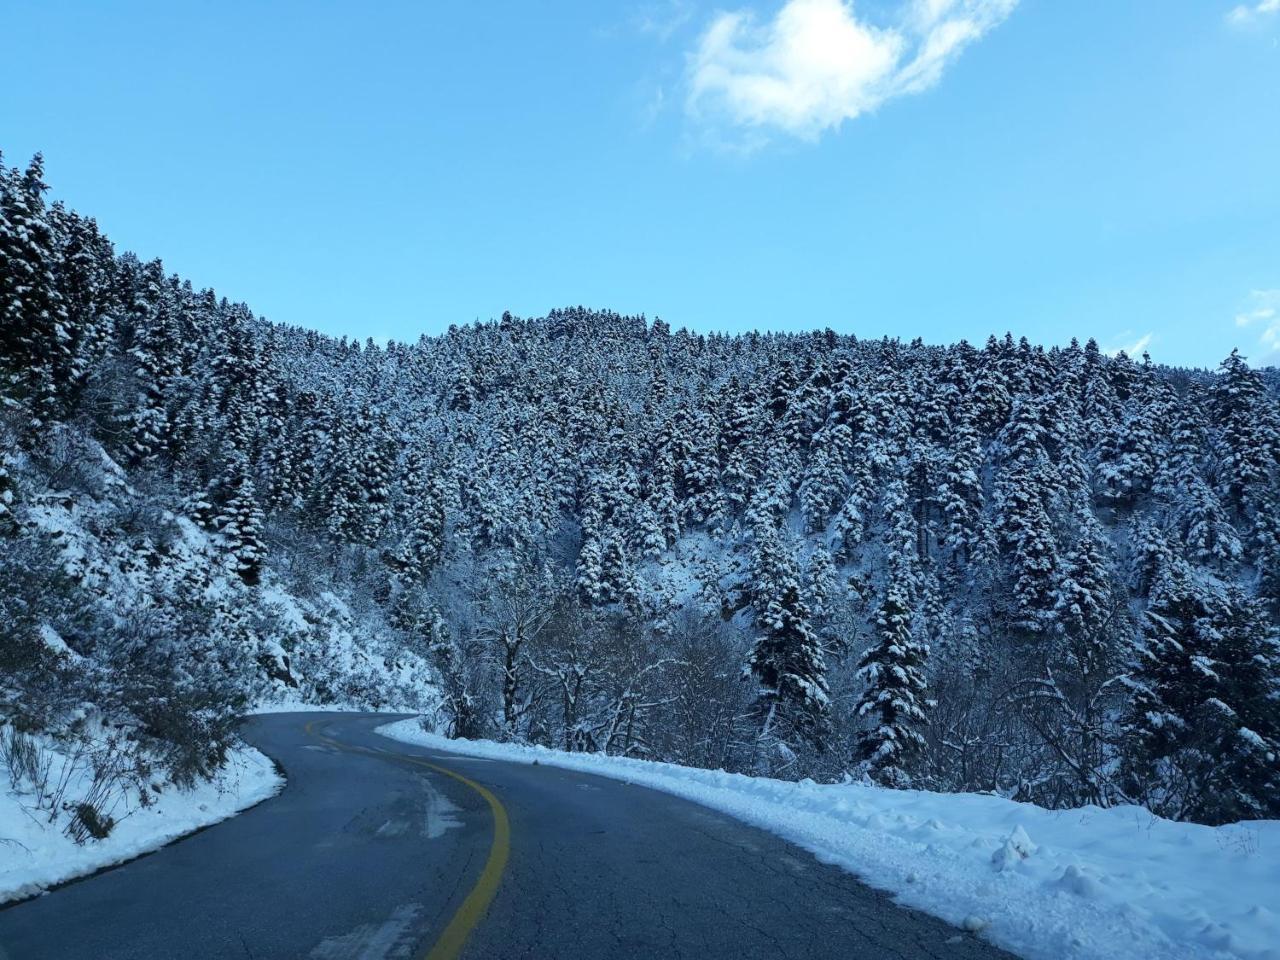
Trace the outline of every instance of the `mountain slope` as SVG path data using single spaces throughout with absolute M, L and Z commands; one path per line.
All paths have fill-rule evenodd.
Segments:
M 1217 822 L 1276 815 L 1280 794 L 1277 622 L 1280 586 L 1280 413 L 1276 377 L 1232 354 L 1214 374 L 1103 355 L 1092 342 L 1047 350 L 1011 337 L 945 347 L 833 334 L 709 336 L 583 307 L 459 328 L 410 344 L 360 344 L 278 325 L 111 248 L 91 221 L 44 202 L 39 165 L 5 173 L 0 241 L 7 459 L 5 524 L 23 543 L 49 535 L 46 499 L 108 456 L 140 512 L 166 503 L 171 545 L 202 536 L 233 613 L 218 649 L 249 666 L 209 668 L 242 694 L 264 683 L 308 683 L 334 665 L 324 627 L 298 628 L 288 646 L 252 620 L 282 616 L 271 598 L 286 580 L 321 606 L 340 595 L 357 607 L 354 642 L 395 674 L 420 691 L 438 685 L 440 726 L 452 734 L 506 738 L 799 778 L 864 775 L 887 785 L 994 791 L 1049 806 L 1140 802 L 1167 816 Z M 6 714 L 29 716 L 46 615 L 29 616 Z M 169 643 L 180 663 L 211 665 L 199 642 L 166 626 L 140 647 L 144 660 Z M 101 590 L 64 555 L 57 562 L 76 590 Z M 124 521 L 100 537 L 104 550 L 138 542 Z M 207 585 L 178 588 L 174 617 L 182 617 Z M 184 566 L 170 546 L 142 565 Z

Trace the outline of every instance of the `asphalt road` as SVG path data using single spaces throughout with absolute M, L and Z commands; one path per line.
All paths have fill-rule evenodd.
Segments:
M 246 738 L 284 766 L 289 784 L 277 798 L 142 858 L 0 911 L 0 960 L 197 960 L 201 958 L 415 960 L 422 958 L 697 958 L 792 958 L 990 960 L 1009 957 L 975 937 L 904 907 L 782 840 L 681 799 L 625 783 L 552 768 L 446 755 L 385 739 L 372 731 L 390 717 L 354 714 L 280 714 L 254 718 L 245 725 Z

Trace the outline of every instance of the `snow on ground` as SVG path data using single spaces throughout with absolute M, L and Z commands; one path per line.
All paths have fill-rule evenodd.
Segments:
M 244 711 L 246 716 L 283 713 L 306 713 L 310 712 L 384 714 L 391 715 L 417 714 L 420 708 L 416 706 L 405 705 L 401 706 L 392 705 L 373 709 L 361 703 L 348 701 L 332 703 L 328 702 L 316 702 L 303 699 L 292 699 L 285 697 L 261 700 Z
M 661 763 L 479 741 L 453 741 L 424 731 L 417 720 L 405 720 L 378 728 L 385 736 L 439 750 L 524 763 L 538 762 L 623 780 L 684 797 L 769 831 L 895 895 L 897 900 L 970 930 L 1029 960 L 1179 960 L 1185 958 L 1280 960 L 1280 821 L 1259 821 L 1215 828 L 1163 820 L 1138 807 L 1053 811 L 993 796 L 890 790 L 856 784 L 826 785 L 788 782 Z
M 196 830 L 222 820 L 276 794 L 285 783 L 268 758 L 247 745 L 232 752 L 228 764 L 216 779 L 185 791 L 169 785 L 149 806 L 138 805 L 136 795 L 126 796 L 113 813 L 118 822 L 107 838 L 78 845 L 64 834 L 65 816 L 49 825 L 46 812 L 32 809 L 32 797 L 15 789 L 6 772 L 0 769 L 0 904 L 35 894 L 50 886 L 85 875 L 151 851 Z

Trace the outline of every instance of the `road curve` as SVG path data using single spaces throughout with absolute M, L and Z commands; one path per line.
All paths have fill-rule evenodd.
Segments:
M 382 738 L 372 730 L 393 718 L 383 715 L 317 713 L 264 715 L 246 722 L 245 737 L 283 766 L 289 785 L 272 800 L 143 858 L 0 911 L 0 960 L 160 960 L 244 957 L 256 960 L 411 960 L 551 958 L 792 958 L 990 960 L 1009 956 L 967 933 L 904 907 L 780 839 L 684 800 L 633 785 L 565 770 L 442 754 Z

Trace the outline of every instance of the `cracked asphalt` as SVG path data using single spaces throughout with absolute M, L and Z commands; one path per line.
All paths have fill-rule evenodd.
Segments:
M 464 958 L 697 958 L 794 958 L 986 960 L 1010 957 L 976 937 L 908 908 L 785 841 L 679 798 L 613 780 L 552 768 L 441 754 L 382 738 L 372 731 L 392 717 L 359 714 L 280 714 L 252 718 L 244 736 L 283 766 L 290 782 L 280 796 L 148 856 L 0 911 L 0 958 L 7 960 L 148 960 L 225 957 L 390 960 L 425 956 L 478 879 L 492 843 L 492 815 L 484 799 L 460 781 L 404 761 L 411 756 L 448 768 L 486 787 L 498 797 L 510 817 L 510 854 L 496 896 L 462 949 Z M 317 733 L 363 752 L 338 750 L 319 743 Z

